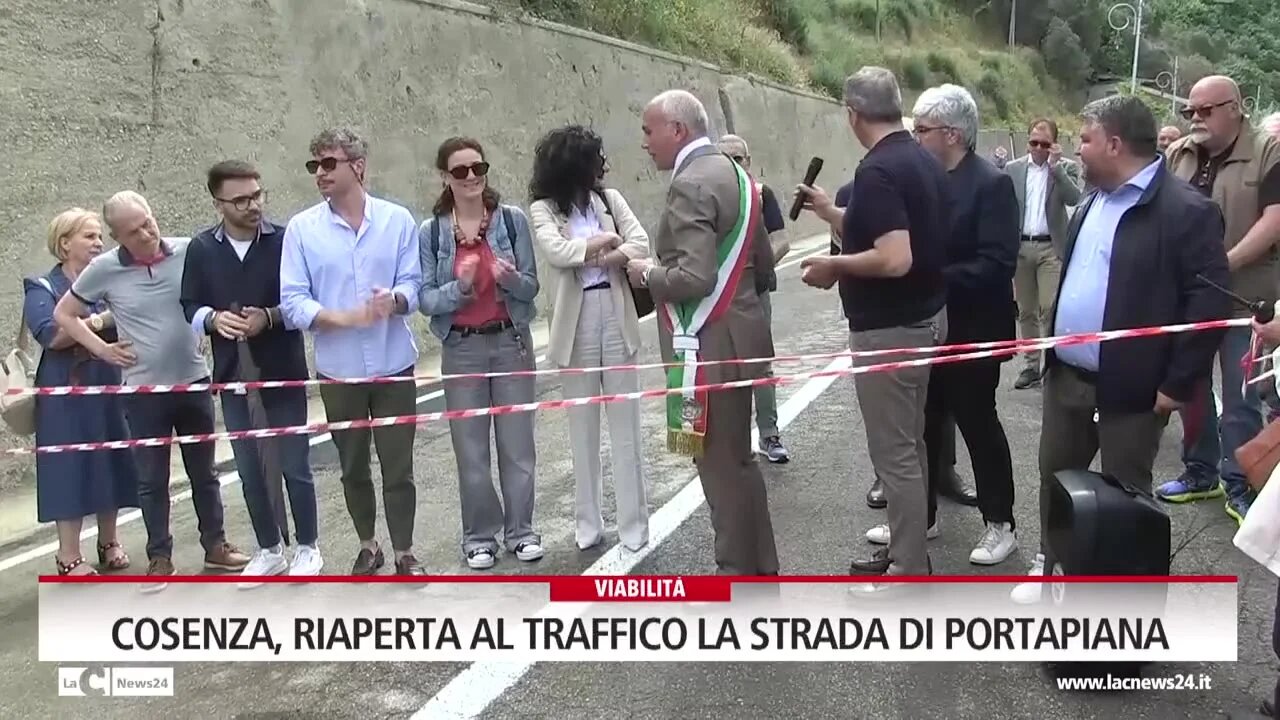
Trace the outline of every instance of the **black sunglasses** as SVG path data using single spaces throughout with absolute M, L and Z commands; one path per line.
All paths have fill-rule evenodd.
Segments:
M 1214 109 L 1232 104 L 1236 101 L 1234 99 L 1199 107 L 1184 107 L 1179 112 L 1182 117 L 1187 120 L 1191 120 L 1197 115 L 1204 119 L 1208 119 L 1213 113 Z
M 1043 141 L 1029 140 L 1028 145 L 1033 148 L 1049 150 L 1052 149 L 1052 143 Z
M 449 169 L 448 173 L 457 180 L 466 180 L 472 171 L 476 177 L 482 177 L 486 176 L 490 168 L 489 163 L 482 161 L 469 165 L 460 165 Z
M 341 161 L 343 163 L 351 161 L 348 159 L 340 159 L 331 157 L 327 157 L 320 160 L 311 160 L 306 162 L 305 166 L 308 173 L 313 175 L 317 173 L 318 169 L 322 168 L 329 173 L 334 170 Z

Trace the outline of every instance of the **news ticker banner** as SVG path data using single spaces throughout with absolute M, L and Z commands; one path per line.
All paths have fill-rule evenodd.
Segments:
M 456 662 L 479 661 L 544 662 L 817 662 L 1216 662 L 1237 660 L 1236 578 L 1142 582 L 1046 581 L 1041 604 L 1017 605 L 1009 598 L 1016 579 L 903 582 L 870 596 L 856 592 L 866 578 L 826 578 L 765 584 L 703 576 L 667 577 L 433 578 L 408 582 L 385 576 L 370 580 L 277 578 L 251 589 L 198 577 L 177 579 L 158 592 L 144 593 L 145 582 L 68 582 L 42 577 L 39 589 L 39 661 L 66 663 L 210 662 Z

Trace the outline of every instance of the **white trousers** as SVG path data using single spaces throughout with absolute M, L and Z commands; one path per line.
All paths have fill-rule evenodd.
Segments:
M 600 542 L 605 530 L 601 507 L 603 492 L 602 472 L 601 409 L 607 414 L 610 440 L 619 540 L 627 548 L 637 550 L 649 542 L 648 489 L 643 471 L 640 406 L 637 400 L 622 402 L 580 406 L 569 409 L 572 457 L 576 483 L 576 542 L 583 550 Z M 635 364 L 636 354 L 627 353 L 621 330 L 621 314 L 626 308 L 615 308 L 611 292 L 602 289 L 585 292 L 570 360 L 573 367 L 592 367 Z M 563 388 L 567 398 L 637 392 L 639 383 L 637 370 L 563 375 Z

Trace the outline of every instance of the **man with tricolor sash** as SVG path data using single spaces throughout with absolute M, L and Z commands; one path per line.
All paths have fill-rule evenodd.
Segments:
M 709 122 L 704 105 L 689 92 L 674 90 L 655 96 L 643 113 L 644 146 L 659 169 L 673 171 L 665 210 L 653 242 L 656 259 L 633 260 L 627 267 L 632 284 L 648 288 L 654 299 L 660 323 L 659 338 L 664 362 L 668 362 L 667 439 L 669 450 L 693 457 L 711 513 L 718 573 L 736 575 L 775 575 L 779 570 L 763 475 L 756 462 L 750 434 L 752 387 L 709 390 L 708 385 L 765 377 L 767 363 L 703 364 L 716 361 L 773 357 L 772 336 L 755 287 L 773 270 L 772 250 L 762 221 L 760 196 L 748 172 L 715 148 L 707 137 Z

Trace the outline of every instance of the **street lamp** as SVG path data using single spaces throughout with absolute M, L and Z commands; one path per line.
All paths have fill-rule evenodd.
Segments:
M 1131 81 L 1131 92 L 1136 94 L 1137 86 L 1138 61 L 1139 57 L 1143 17 L 1144 1 L 1138 0 L 1137 8 L 1126 2 L 1119 3 L 1111 7 L 1107 16 L 1108 22 L 1113 29 L 1119 31 L 1126 30 L 1132 22 L 1134 26 L 1134 48 Z M 1123 22 L 1118 22 L 1115 17 L 1118 11 Z
M 1170 96 L 1171 117 L 1176 117 L 1177 112 L 1178 88 L 1178 57 L 1166 49 L 1164 52 L 1172 59 L 1172 72 L 1167 71 L 1163 71 L 1155 77 L 1155 83 L 1158 89 L 1167 91 Z
M 1251 114 L 1257 111 L 1262 91 L 1260 83 L 1257 89 L 1257 93 L 1253 96 L 1243 98 L 1242 103 L 1242 107 L 1246 114 Z
M 1177 101 L 1176 58 L 1173 73 L 1167 71 L 1163 71 L 1156 76 L 1154 80 L 1158 89 L 1168 92 L 1170 96 L 1171 116 L 1176 116 L 1177 107 L 1176 106 Z

